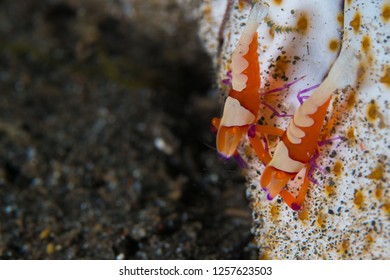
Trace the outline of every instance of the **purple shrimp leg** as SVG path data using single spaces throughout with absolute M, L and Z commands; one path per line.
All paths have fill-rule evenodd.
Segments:
M 303 104 L 304 100 L 308 98 L 308 96 L 302 96 L 303 94 L 308 92 L 314 89 L 319 87 L 320 84 L 318 84 L 313 86 L 312 86 L 303 90 L 299 91 L 297 95 L 297 98 L 301 105 Z
M 312 176 L 314 171 L 316 169 L 320 170 L 321 173 L 328 173 L 325 169 L 318 165 L 317 162 L 316 162 L 319 156 L 319 152 L 317 150 L 316 152 L 309 162 L 310 164 L 310 168 L 308 176 L 309 176 L 309 180 L 313 183 L 318 185 L 317 179 L 316 181 Z M 332 138 L 321 141 L 318 142 L 318 146 L 322 146 L 333 143 L 331 142 L 337 140 L 342 140 L 342 141 L 346 140 L 346 138 L 341 136 L 337 136 Z
M 331 142 L 337 140 L 345 141 L 346 139 L 345 137 L 341 136 L 336 136 L 336 137 L 328 139 L 322 140 L 324 141 L 319 141 L 318 144 L 319 146 L 323 146 L 329 144 L 333 143 Z
M 283 90 L 287 89 L 304 78 L 306 76 L 302 76 L 302 77 L 296 80 L 286 84 L 278 88 L 273 89 L 265 92 L 260 94 L 263 96 L 271 93 L 278 92 L 279 92 Z
M 302 77 L 296 80 L 286 84 L 281 87 L 273 89 L 263 93 L 261 93 L 262 96 L 272 93 L 281 91 L 286 89 L 290 87 L 304 78 L 306 76 L 302 76 Z M 304 100 L 308 98 L 307 96 L 302 96 L 303 94 L 308 92 L 318 87 L 320 85 L 318 84 L 305 89 L 300 91 L 297 95 L 298 101 L 299 101 L 301 105 L 304 101 Z M 274 108 L 271 105 L 264 102 L 260 102 L 268 108 L 278 117 L 291 117 L 294 115 L 290 114 L 282 114 L 280 113 Z
M 301 105 L 303 104 L 304 100 L 308 98 L 308 96 L 302 96 L 303 94 L 308 92 L 320 86 L 319 85 L 319 84 L 312 86 L 303 90 L 299 91 L 297 95 L 297 98 Z M 264 102 L 260 102 L 268 108 L 278 117 L 291 117 L 294 115 L 290 114 L 282 114 L 280 113 L 274 108 L 270 105 Z M 291 83 L 290 84 L 290 85 L 298 81 L 300 80 L 298 80 Z M 267 94 L 275 91 L 271 91 L 266 93 L 264 94 Z M 288 85 L 287 83 L 286 87 Z M 277 90 L 279 90 L 278 89 L 274 89 Z M 282 88 L 278 88 L 280 89 Z
M 235 152 L 232 157 L 236 160 L 237 164 L 242 168 L 247 168 L 247 165 L 243 158 L 237 153 L 239 152 Z M 227 161 L 231 159 L 223 156 L 224 155 L 219 154 L 219 156 L 222 160 Z
M 247 164 L 241 156 L 240 156 L 238 152 L 235 152 L 233 156 L 237 163 L 241 168 L 246 168 L 248 167 Z
M 323 173 L 327 173 L 326 170 L 325 170 L 316 163 L 318 162 L 316 162 L 319 156 L 319 152 L 317 150 L 316 152 L 313 156 L 309 161 L 310 167 L 308 174 L 308 177 L 311 182 L 317 185 L 319 185 L 317 180 L 313 177 L 314 170 L 317 169 L 321 171 Z
M 290 114 L 282 114 L 277 111 L 277 110 L 267 103 L 266 103 L 262 101 L 260 103 L 267 107 L 268 108 L 278 117 L 291 117 L 294 115 Z
M 223 79 L 222 82 L 224 84 L 230 87 L 232 86 L 232 72 L 230 69 L 226 74 L 227 78 Z
M 247 135 L 249 136 L 247 137 L 253 138 L 257 135 L 256 130 L 256 125 L 251 125 L 248 129 Z M 265 151 L 269 152 L 269 147 L 267 139 L 265 135 L 263 134 L 262 133 L 262 138 L 264 142 L 264 147 Z

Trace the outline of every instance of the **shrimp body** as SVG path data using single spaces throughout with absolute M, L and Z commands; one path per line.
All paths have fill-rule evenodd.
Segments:
M 226 100 L 225 103 L 222 117 L 219 124 L 217 135 L 217 151 L 226 158 L 230 158 L 234 154 L 243 134 L 245 134 L 249 126 L 257 121 L 258 112 L 260 103 L 260 96 L 258 92 L 260 86 L 259 65 L 257 53 L 257 32 L 255 32 L 251 41 L 248 47 L 248 51 L 240 59 L 239 63 L 248 65 L 241 73 L 235 73 L 236 65 L 234 65 L 234 55 L 233 53 L 232 72 L 232 87 Z M 235 81 L 239 78 L 239 82 Z M 238 65 L 242 68 L 244 66 Z
M 255 3 L 250 13 L 247 23 L 239 40 L 237 46 L 232 55 L 232 86 L 225 102 L 222 119 L 214 118 L 212 122 L 213 126 L 217 129 L 217 139 L 216 144 L 219 154 L 226 158 L 229 158 L 237 153 L 237 148 L 240 143 L 242 138 L 248 131 L 251 126 L 255 126 L 259 117 L 260 99 L 259 91 L 261 82 L 260 79 L 260 69 L 257 51 L 258 47 L 257 34 L 257 29 L 260 24 L 268 13 L 268 5 Z M 264 161 L 268 161 L 271 157 L 264 152 L 263 148 L 255 137 L 253 137 L 254 144 L 256 152 Z M 276 133 L 282 135 L 278 129 Z M 261 128 L 257 128 L 257 130 L 261 131 Z
M 324 81 L 302 105 L 298 108 L 290 122 L 287 129 L 283 134 L 276 148 L 272 159 L 267 165 L 262 174 L 260 181 L 261 185 L 268 193 L 268 199 L 272 200 L 276 195 L 280 194 L 286 203 L 294 210 L 299 210 L 303 203 L 308 188 L 309 182 L 308 178 L 311 162 L 318 150 L 318 140 L 333 93 L 338 88 L 346 87 L 351 84 L 356 76 L 354 74 L 356 67 L 356 58 L 350 49 L 347 49 L 342 52 Z M 292 196 L 288 191 L 284 189 L 289 180 L 294 178 L 305 166 L 306 170 L 304 181 L 297 197 Z
M 287 129 L 282 136 L 275 150 L 273 158 L 268 164 L 262 174 L 260 182 L 263 188 L 268 191 L 268 199 L 272 199 L 278 194 L 282 192 L 289 180 L 294 178 L 310 161 L 318 150 L 318 145 L 317 143 L 322 126 L 331 98 L 328 98 L 325 103 L 318 107 L 311 108 L 314 113 L 310 114 L 305 114 L 303 108 L 310 108 L 306 106 L 301 106 L 296 112 Z M 289 200 L 283 197 L 287 204 L 294 210 L 299 210 L 301 205 L 293 200 L 289 205 Z M 310 97 L 304 104 L 310 105 Z

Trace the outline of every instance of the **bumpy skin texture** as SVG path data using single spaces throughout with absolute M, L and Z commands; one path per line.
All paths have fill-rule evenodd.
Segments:
M 303 80 L 292 86 L 290 90 L 268 96 L 263 100 L 282 112 L 292 114 L 299 105 L 296 96 L 298 91 L 322 82 L 338 55 L 341 47 L 353 49 L 360 58 L 356 68 L 356 83 L 347 88 L 338 88 L 330 103 L 319 141 L 338 136 L 346 137 L 346 141 L 334 141 L 330 144 L 320 147 L 320 156 L 317 162 L 326 172 L 315 171 L 313 175 L 319 185 L 311 184 L 302 210 L 294 213 L 277 197 L 270 203 L 258 183 L 265 166 L 247 148 L 249 143 L 245 140 L 240 150 L 241 154 L 247 161 L 247 193 L 253 212 L 254 225 L 253 230 L 259 250 L 260 257 L 274 259 L 390 259 L 390 204 L 389 173 L 390 139 L 389 132 L 390 72 L 388 38 L 390 34 L 389 1 L 340 1 L 336 6 L 334 1 L 269 1 L 270 9 L 266 24 L 262 25 L 258 31 L 260 68 L 264 91 L 278 87 L 287 82 L 305 76 Z M 205 1 L 201 10 L 208 12 L 201 20 L 200 35 L 203 39 L 205 47 L 214 58 L 219 86 L 229 68 L 230 58 L 251 6 L 247 1 L 232 1 L 228 16 L 223 16 L 228 1 Z M 260 119 L 261 123 L 286 129 L 290 118 L 276 118 L 271 111 L 263 107 L 264 117 Z M 289 191 L 296 194 L 301 181 L 288 184 Z M 272 153 L 276 143 L 272 143 L 270 149 Z

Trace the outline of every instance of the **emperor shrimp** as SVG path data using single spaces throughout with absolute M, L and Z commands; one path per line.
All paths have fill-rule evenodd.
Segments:
M 241 142 L 244 135 L 248 134 L 250 142 L 260 160 L 265 163 L 269 162 L 271 158 L 263 143 L 257 135 L 273 135 L 282 136 L 283 130 L 277 128 L 257 125 L 260 115 L 259 108 L 260 110 L 260 70 L 257 51 L 258 47 L 257 29 L 266 16 L 269 8 L 267 4 L 256 2 L 251 11 L 246 25 L 235 49 L 232 55 L 232 85 L 225 103 L 223 111 L 222 118 L 213 118 L 212 124 L 217 131 L 217 135 L 216 146 L 219 154 L 225 158 L 229 158 L 233 156 L 238 156 L 237 148 Z
M 263 189 L 268 192 L 267 198 L 271 200 L 279 194 L 290 208 L 296 211 L 300 210 L 304 202 L 309 186 L 312 168 L 318 155 L 318 140 L 333 93 L 339 88 L 344 88 L 351 85 L 356 77 L 357 61 L 357 57 L 352 49 L 346 48 L 340 54 L 323 83 L 315 90 L 311 96 L 307 98 L 295 112 L 286 130 L 283 134 L 275 149 L 272 159 L 268 162 L 261 176 L 260 183 Z M 292 195 L 289 191 L 285 189 L 287 183 L 297 175 L 304 168 L 306 168 L 302 185 L 296 197 Z

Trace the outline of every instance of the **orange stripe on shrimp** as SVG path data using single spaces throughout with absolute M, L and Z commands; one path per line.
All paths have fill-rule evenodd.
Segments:
M 217 130 L 217 139 L 216 144 L 219 154 L 226 158 L 238 155 L 237 148 L 240 143 L 243 136 L 249 132 L 249 139 L 257 155 L 264 163 L 268 163 L 271 158 L 260 139 L 254 135 L 261 134 L 271 134 L 281 136 L 284 131 L 277 128 L 260 126 L 256 124 L 259 118 L 260 98 L 260 70 L 257 51 L 258 47 L 257 34 L 257 29 L 267 14 L 269 7 L 265 4 L 255 3 L 250 13 L 247 23 L 239 40 L 237 46 L 232 55 L 232 85 L 228 96 L 225 102 L 222 118 L 213 118 L 212 124 Z
M 318 140 L 333 92 L 339 88 L 343 88 L 351 84 L 356 76 L 357 60 L 352 49 L 345 49 L 340 55 L 336 61 L 324 82 L 320 85 L 306 101 L 302 103 L 295 113 L 276 148 L 272 159 L 267 165 L 261 176 L 260 182 L 263 189 L 268 192 L 268 199 L 271 200 L 279 194 L 290 208 L 296 211 L 300 210 L 303 204 L 309 185 L 309 178 L 312 167 L 318 154 Z M 306 166 L 306 170 L 302 185 L 296 198 L 289 192 L 285 188 L 290 179 L 292 179 Z

